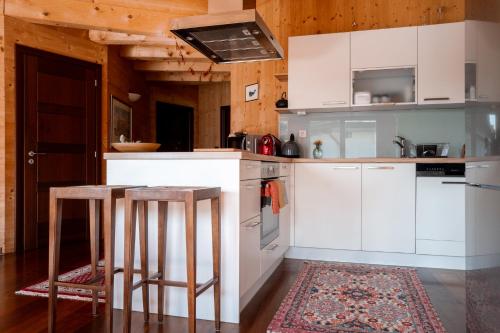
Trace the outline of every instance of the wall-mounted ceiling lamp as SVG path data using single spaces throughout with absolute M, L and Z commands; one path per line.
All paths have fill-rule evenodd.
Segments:
M 137 102 L 142 96 L 140 94 L 136 93 L 129 92 L 128 95 L 128 97 L 129 101 L 133 103 L 133 102 Z

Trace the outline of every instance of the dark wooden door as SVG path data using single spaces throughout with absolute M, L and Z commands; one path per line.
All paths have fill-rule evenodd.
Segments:
M 90 63 L 18 46 L 17 50 L 18 116 L 18 190 L 18 247 L 25 250 L 45 246 L 48 241 L 48 208 L 49 188 L 55 186 L 64 186 L 98 184 L 99 175 L 98 145 L 99 131 L 98 121 L 100 113 L 100 66 Z M 87 209 L 85 201 L 67 201 L 63 205 L 62 241 L 83 240 L 87 238 Z
M 221 106 L 220 109 L 220 147 L 223 148 L 227 148 L 227 139 L 230 133 L 230 106 Z
M 157 142 L 161 144 L 160 151 L 173 152 L 192 151 L 194 146 L 194 112 L 193 108 L 189 107 L 165 103 L 161 102 L 157 102 L 156 105 L 157 114 L 156 119 L 156 136 Z

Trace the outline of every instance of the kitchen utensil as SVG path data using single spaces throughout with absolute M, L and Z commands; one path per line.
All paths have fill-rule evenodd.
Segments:
M 440 157 L 438 156 L 437 155 L 437 145 L 435 144 L 418 144 L 417 147 L 417 157 L 424 158 L 429 158 Z
M 118 151 L 121 152 L 153 152 L 157 151 L 161 144 L 157 143 L 147 143 L 138 142 L 134 143 L 112 143 L 112 147 Z
M 288 106 L 287 96 L 286 92 L 283 92 L 280 99 L 275 103 L 277 108 L 287 108 Z
M 300 152 L 298 144 L 295 140 L 293 132 L 290 136 L 289 141 L 283 144 L 282 151 L 282 156 L 288 157 L 291 158 L 299 158 L 300 156 Z
M 357 105 L 370 104 L 371 102 L 371 93 L 369 92 L 355 92 L 354 95 L 354 104 Z

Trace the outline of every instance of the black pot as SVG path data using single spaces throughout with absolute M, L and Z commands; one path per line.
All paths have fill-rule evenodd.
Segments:
M 294 134 L 292 133 L 289 140 L 284 145 L 283 143 L 282 152 L 282 156 L 292 158 L 299 158 L 300 156 L 300 152 L 299 147 L 297 143 L 294 138 Z
M 283 92 L 280 99 L 275 103 L 276 107 L 279 108 L 287 108 L 288 106 L 288 102 L 286 98 L 286 92 Z

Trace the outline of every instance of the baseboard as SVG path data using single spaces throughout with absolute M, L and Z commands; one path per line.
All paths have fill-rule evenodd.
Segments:
M 340 250 L 296 247 L 290 247 L 285 256 L 286 258 L 308 260 L 331 261 L 371 264 L 417 267 L 440 268 L 447 269 L 466 270 L 466 261 L 465 257 L 440 256 L 423 255 L 399 253 L 372 252 L 360 251 Z

